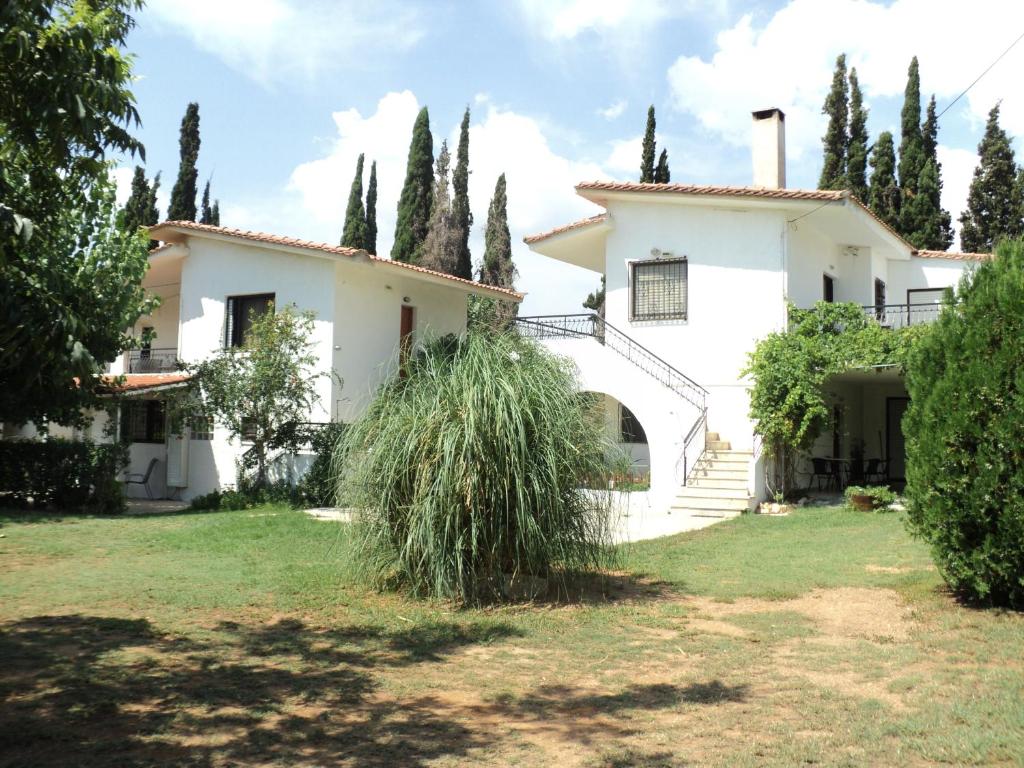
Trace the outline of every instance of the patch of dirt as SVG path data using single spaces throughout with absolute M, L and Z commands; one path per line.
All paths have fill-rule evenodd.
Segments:
M 685 621 L 686 629 L 702 633 L 708 633 L 740 638 L 745 638 L 750 636 L 750 632 L 734 624 L 725 621 L 710 619 L 704 619 L 688 618 L 683 620 Z

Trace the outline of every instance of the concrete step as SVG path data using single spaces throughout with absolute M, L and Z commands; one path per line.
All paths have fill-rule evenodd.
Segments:
M 672 504 L 672 510 L 706 510 L 728 512 L 734 511 L 740 513 L 747 510 L 750 505 L 749 497 L 737 498 L 709 498 L 693 496 L 679 497 Z
M 717 432 L 706 432 L 706 441 L 720 441 L 720 434 Z
M 692 478 L 697 481 L 706 480 L 741 480 L 746 482 L 749 474 L 746 466 L 740 467 L 734 469 L 728 468 L 722 468 L 714 466 L 708 467 L 699 466 L 692 472 Z
M 749 455 L 744 455 L 732 452 L 718 452 L 706 451 L 700 459 L 700 463 L 712 465 L 720 465 L 724 467 L 735 468 L 735 466 L 748 467 L 753 457 Z
M 677 495 L 677 499 L 698 498 L 737 499 L 747 500 L 749 496 L 746 486 L 732 488 L 702 485 L 689 485 L 680 489 Z
M 746 490 L 748 487 L 748 480 L 745 473 L 743 478 L 729 478 L 693 477 L 686 487 L 703 487 L 727 489 L 737 489 Z
M 731 451 L 731 443 L 728 441 L 706 439 L 706 449 L 714 451 Z
M 742 512 L 733 510 L 690 510 L 690 511 L 679 509 L 674 511 L 678 514 L 686 514 L 691 517 L 698 518 L 728 519 L 741 516 Z

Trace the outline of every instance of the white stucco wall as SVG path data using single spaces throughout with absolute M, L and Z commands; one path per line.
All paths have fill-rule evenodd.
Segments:
M 891 262 L 889 268 L 889 279 L 887 286 L 889 303 L 898 304 L 907 304 L 907 289 L 955 287 L 965 271 L 973 268 L 976 263 L 959 260 L 913 257 L 907 262 Z

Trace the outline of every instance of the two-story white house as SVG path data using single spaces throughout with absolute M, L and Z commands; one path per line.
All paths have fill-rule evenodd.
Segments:
M 762 461 L 749 414 L 749 380 L 741 374 L 758 339 L 787 326 L 787 303 L 808 309 L 818 300 L 856 302 L 884 326 L 923 322 L 936 316 L 944 287 L 956 285 L 963 271 L 986 255 L 917 251 L 847 192 L 785 188 L 785 117 L 779 109 L 753 113 L 753 185 L 744 187 L 587 181 L 576 186 L 576 193 L 604 209 L 593 217 L 524 239 L 534 252 L 590 270 L 606 279 L 605 316 L 523 317 L 519 327 L 576 362 L 582 388 L 603 396 L 612 428 L 618 430 L 639 468 L 650 468 L 652 508 L 705 517 L 737 514 L 764 497 Z M 824 436 L 814 452 L 840 473 L 857 445 L 877 481 L 899 482 L 903 477 L 903 440 L 899 425 L 908 396 L 896 370 L 851 372 L 828 387 L 836 409 L 836 433 Z M 815 467 L 807 465 L 806 479 L 828 484 L 833 478 L 809 478 Z
M 151 228 L 150 235 L 162 244 L 151 252 L 143 288 L 162 299 L 157 311 L 139 320 L 133 332 L 141 339 L 144 329 L 152 329 L 153 340 L 143 348 L 126 354 L 111 367 L 111 375 L 123 375 L 118 431 L 130 443 L 131 473 L 145 474 L 153 460 L 157 461 L 146 486 L 128 485 L 130 495 L 174 496 L 185 500 L 235 483 L 238 459 L 246 449 L 245 440 L 230 440 L 222 427 L 212 423 L 172 429 L 163 406 L 169 391 L 186 384 L 178 363 L 204 360 L 223 347 L 241 345 L 251 314 L 288 305 L 315 313 L 313 341 L 317 373 L 335 374 L 317 379 L 319 401 L 307 418 L 309 422 L 351 421 L 363 411 L 381 382 L 396 373 L 401 351 L 429 335 L 462 334 L 466 330 L 468 296 L 475 295 L 519 302 L 523 295 L 380 257 L 361 250 L 195 223 L 170 221 Z M 302 457 L 281 457 L 275 471 L 293 476 L 302 470 Z M 102 414 L 89 432 L 98 439 L 105 425 Z

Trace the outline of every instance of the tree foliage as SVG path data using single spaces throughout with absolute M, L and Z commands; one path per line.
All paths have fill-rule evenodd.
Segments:
M 589 309 L 604 317 L 605 313 L 606 281 L 605 275 L 602 275 L 599 288 L 589 294 L 582 304 L 584 308 Z
M 920 80 L 918 59 L 914 56 L 908 69 L 908 77 L 901 114 L 901 140 L 899 149 L 898 177 L 901 193 L 901 205 L 916 194 L 919 178 L 925 162 L 925 155 L 921 121 Z
M 1022 205 L 1022 186 L 1018 178 L 1021 172 L 1016 163 L 1015 155 L 1009 137 L 999 124 L 1000 105 L 996 104 L 989 113 L 984 135 L 978 147 L 979 163 L 974 172 L 968 196 L 967 208 L 961 215 L 961 249 L 968 252 L 991 252 L 999 240 L 1024 235 L 1024 209 Z
M 822 140 L 824 151 L 824 159 L 818 189 L 844 190 L 847 185 L 847 151 L 850 140 L 848 130 L 848 91 L 846 61 L 846 54 L 840 54 L 836 60 L 832 84 L 821 111 L 829 118 L 826 133 Z
M 160 183 L 160 176 L 158 172 L 151 185 L 146 179 L 144 169 L 137 165 L 134 170 L 130 195 L 121 213 L 121 225 L 128 232 L 132 233 L 136 232 L 141 228 L 153 226 L 159 222 L 159 211 L 156 203 L 157 193 Z M 150 248 L 156 247 L 156 241 L 150 241 Z
M 377 254 L 377 219 L 376 214 L 377 194 L 377 166 L 375 160 L 371 164 L 370 176 L 367 188 L 365 209 L 366 215 L 365 240 L 364 248 L 368 253 Z
M 428 110 L 425 106 L 420 111 L 415 122 L 409 151 L 405 181 L 399 199 L 394 242 L 390 257 L 397 261 L 415 263 L 419 260 L 429 224 L 433 192 L 434 174 L 433 139 L 430 131 Z
M 941 574 L 954 589 L 973 600 L 1024 608 L 1024 453 L 1024 375 L 1020 364 L 1024 356 L 1024 241 L 1012 240 L 997 245 L 996 257 L 962 278 L 953 307 L 947 307 L 910 355 L 907 371 L 907 387 L 911 402 L 903 423 L 907 451 L 906 468 L 909 523 L 913 531 L 929 543 Z
M 195 221 L 197 212 L 196 206 L 198 173 L 197 164 L 201 141 L 199 129 L 200 120 L 198 103 L 193 102 L 188 104 L 181 123 L 179 142 L 180 161 L 178 175 L 172 190 L 168 210 L 168 219 L 178 221 Z
M 657 165 L 655 169 L 653 179 L 654 183 L 660 183 L 665 184 L 669 183 L 671 179 L 671 175 L 669 166 L 667 149 L 662 149 Z
M 456 165 L 453 175 L 453 200 L 452 207 L 455 226 L 461 234 L 457 258 L 457 265 L 454 276 L 472 280 L 472 259 L 469 243 L 470 230 L 473 222 L 468 190 L 469 176 L 469 134 L 470 112 L 467 106 L 461 123 Z
M 645 131 L 642 143 L 642 154 L 639 180 L 643 183 L 653 183 L 655 179 L 655 165 L 656 147 L 655 142 L 656 122 L 654 105 L 650 105 L 648 110 Z
M 457 224 L 449 189 L 450 156 L 445 140 L 438 155 L 430 217 L 427 236 L 423 244 L 422 253 L 418 262 L 420 266 L 449 274 L 455 275 L 459 267 L 460 248 L 462 241 L 462 232 Z
M 348 429 L 336 456 L 340 494 L 360 510 L 358 551 L 370 576 L 380 585 L 402 585 L 417 594 L 469 603 L 506 598 L 516 592 L 537 593 L 545 581 L 563 586 L 575 572 L 599 568 L 611 562 L 610 512 L 608 495 L 582 489 L 587 481 L 608 476 L 610 447 L 601 419 L 577 390 L 571 365 L 515 334 L 474 330 L 465 339 L 444 338 L 429 344 L 407 365 L 405 378 L 396 378 L 382 388 L 365 415 Z
M 201 204 L 199 223 L 216 226 L 220 226 L 219 207 L 219 201 L 215 199 L 211 205 L 210 194 L 210 182 L 208 179 L 204 187 Z
M 508 224 L 507 211 L 507 192 L 505 175 L 501 174 L 496 183 L 494 192 L 488 210 L 485 234 L 485 249 L 480 274 L 480 282 L 484 284 L 513 290 L 517 271 L 512 259 L 511 240 Z M 476 316 L 484 321 L 503 327 L 517 314 L 518 306 L 512 302 L 489 299 L 478 300 L 479 307 Z
M 881 220 L 894 229 L 899 226 L 900 193 L 895 173 L 896 163 L 893 138 L 891 132 L 885 131 L 880 134 L 872 151 L 869 163 L 873 170 L 870 181 L 868 196 L 868 206 Z
M 849 141 L 847 149 L 847 187 L 853 195 L 866 204 L 869 198 L 866 172 L 868 159 L 868 147 L 869 139 L 866 126 L 868 111 L 863 105 L 863 98 L 858 79 L 856 68 L 851 67 L 849 75 Z
M 298 312 L 289 306 L 278 312 L 271 310 L 253 318 L 244 346 L 222 349 L 206 360 L 185 367 L 191 376 L 189 391 L 175 406 L 184 415 L 201 414 L 212 417 L 229 432 L 231 438 L 238 438 L 245 434 L 253 446 L 247 456 L 256 473 L 256 487 L 264 487 L 267 482 L 268 460 L 274 451 L 295 451 L 304 438 L 300 425 L 309 420 L 311 408 L 318 403 L 317 380 L 330 374 L 316 370 L 317 360 L 311 339 L 314 319 L 312 312 Z
M 364 154 L 360 153 L 357 160 L 355 173 L 351 186 L 346 209 L 343 233 L 339 245 L 351 248 L 361 249 L 365 247 L 367 240 L 366 229 L 367 225 L 363 199 L 363 185 Z

